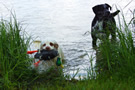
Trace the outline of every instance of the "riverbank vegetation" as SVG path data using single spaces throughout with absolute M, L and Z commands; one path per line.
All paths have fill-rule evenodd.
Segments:
M 31 82 L 26 82 L 29 81 L 27 80 L 32 81 L 32 78 L 29 77 L 33 77 L 34 74 L 33 73 L 29 68 L 28 70 L 29 64 L 28 62 L 30 61 L 29 57 L 26 53 L 27 49 L 28 49 L 29 43 L 30 38 L 24 37 L 24 33 L 19 33 L 22 31 L 22 27 L 21 27 L 20 23 L 18 23 L 15 16 L 13 14 L 9 21 L 2 19 L 0 21 L 0 88 L 9 89 L 11 89 L 15 87 L 20 87 L 26 85 Z
M 30 65 L 31 58 L 26 54 L 28 47 L 29 49 L 30 42 L 30 38 L 26 36 L 24 31 L 20 23 L 19 23 L 14 15 L 13 14 L 9 21 L 7 21 L 3 19 L 0 20 L 0 88 L 3 89 L 9 89 L 13 90 L 17 89 L 44 90 L 76 90 L 98 90 L 103 89 L 108 90 L 112 89 L 113 90 L 117 89 L 118 90 L 134 90 L 135 88 L 135 73 L 134 75 L 135 69 L 135 52 L 134 37 L 134 33 L 131 27 L 129 27 L 133 24 L 131 20 L 131 23 L 127 23 L 123 15 L 122 22 L 120 18 L 119 19 L 119 26 L 117 29 L 117 40 L 112 42 L 109 39 L 100 44 L 98 48 L 96 50 L 96 65 L 95 69 L 88 72 L 88 76 L 82 79 L 77 80 L 68 76 L 64 76 L 62 72 L 62 70 L 51 69 L 47 72 L 40 74 L 33 70 L 29 69 Z

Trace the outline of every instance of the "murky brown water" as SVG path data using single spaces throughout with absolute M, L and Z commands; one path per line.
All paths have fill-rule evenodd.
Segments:
M 66 74 L 74 75 L 78 68 L 81 71 L 77 74 L 85 76 L 88 68 L 92 68 L 90 66 L 90 61 L 88 55 L 91 56 L 95 57 L 95 52 L 92 48 L 91 42 L 91 38 L 90 34 L 88 35 L 84 35 L 85 32 L 90 31 L 91 22 L 94 16 L 94 12 L 93 14 L 92 9 L 93 6 L 98 4 L 107 3 L 113 6 L 113 11 L 115 11 L 115 5 L 117 5 L 117 8 L 122 9 L 125 15 L 126 15 L 127 21 L 132 17 L 131 13 L 129 10 L 129 8 L 132 12 L 135 7 L 135 0 L 133 0 L 128 6 L 129 0 L 97 0 L 99 1 L 93 0 L 0 0 L 0 16 L 5 17 L 3 18 L 8 18 L 10 14 L 10 10 L 15 11 L 18 20 L 22 23 L 29 35 L 33 36 L 33 38 L 39 37 L 42 41 L 43 40 L 49 37 L 50 38 L 57 41 L 61 46 L 65 55 L 66 62 L 64 66 L 65 66 L 64 70 Z M 93 60 L 93 64 L 95 63 Z

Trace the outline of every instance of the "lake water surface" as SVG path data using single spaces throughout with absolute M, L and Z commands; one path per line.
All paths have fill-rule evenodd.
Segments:
M 113 9 L 112 11 L 116 10 L 116 6 L 117 4 L 117 8 L 121 10 L 122 9 L 125 16 L 128 22 L 132 17 L 132 13 L 131 15 L 130 9 L 132 12 L 135 8 L 135 0 L 131 0 L 131 4 L 129 0 L 77 0 L 0 0 L 0 16 L 5 18 L 9 18 L 10 14 L 10 10 L 15 11 L 15 13 L 19 22 L 22 22 L 23 26 L 28 34 L 34 38 L 38 37 L 42 40 L 45 40 L 46 38 L 50 38 L 57 41 L 60 45 L 61 46 L 65 56 L 66 61 L 64 65 L 65 66 L 64 70 L 65 74 L 70 74 L 71 76 L 75 74 L 78 69 L 79 69 L 79 71 L 78 75 L 80 75 L 85 76 L 89 67 L 91 69 L 89 56 L 95 57 L 95 53 L 96 53 L 92 48 L 91 40 L 91 36 L 90 34 L 84 35 L 84 33 L 91 30 L 90 28 L 93 17 L 94 19 L 94 14 L 92 10 L 92 7 L 98 4 L 102 4 L 107 3 L 111 5 Z M 93 64 L 95 64 L 95 61 L 93 61 Z

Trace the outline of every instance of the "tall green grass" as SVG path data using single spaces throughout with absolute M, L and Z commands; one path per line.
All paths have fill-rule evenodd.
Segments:
M 107 76 L 107 75 L 112 78 L 114 77 L 122 80 L 125 79 L 131 78 L 134 79 L 133 77 L 135 77 L 135 73 L 134 75 L 135 69 L 135 47 L 134 43 L 133 32 L 132 28 L 128 27 L 130 26 L 126 21 L 124 15 L 122 15 L 122 20 L 124 21 L 121 21 L 120 17 L 118 17 L 119 23 L 119 28 L 118 26 L 116 33 L 117 31 L 117 41 L 113 42 L 112 42 L 108 39 L 106 40 L 99 46 L 98 51 L 98 55 L 102 56 L 101 57 L 101 58 L 97 60 L 97 66 L 99 69 L 97 70 L 99 70 L 101 74 L 102 76 L 102 74 Z
M 61 69 L 57 70 L 54 70 L 52 69 L 47 72 L 40 74 L 34 69 L 31 69 L 31 63 L 30 63 L 32 59 L 27 55 L 27 51 L 30 45 L 30 42 L 31 38 L 27 36 L 21 25 L 17 20 L 15 16 L 15 15 L 12 14 L 9 21 L 7 20 L 1 19 L 0 22 L 0 89 L 14 89 L 26 89 L 36 84 L 38 85 L 38 83 L 45 83 L 50 85 L 55 82 L 58 82 L 64 80 L 64 76 Z
M 32 74 L 32 72 L 27 68 L 29 67 L 29 63 L 28 62 L 30 61 L 29 57 L 26 53 L 29 45 L 29 42 L 30 38 L 26 38 L 25 35 L 25 33 L 21 33 L 21 34 L 19 33 L 24 31 L 23 30 L 19 22 L 17 21 L 15 16 L 13 14 L 9 21 L 7 20 L 1 19 L 0 22 L 0 88 L 9 89 L 16 87 L 20 87 L 30 82 L 27 81 L 29 80 Z

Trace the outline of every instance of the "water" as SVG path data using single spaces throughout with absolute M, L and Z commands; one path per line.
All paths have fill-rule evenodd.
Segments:
M 87 70 L 92 67 L 90 67 L 90 61 L 89 56 L 95 57 L 95 53 L 96 53 L 92 48 L 91 40 L 91 36 L 90 34 L 86 35 L 84 35 L 85 32 L 90 31 L 90 28 L 93 17 L 94 19 L 94 14 L 92 10 L 92 7 L 98 4 L 107 3 L 111 5 L 113 9 L 114 12 L 116 10 L 114 5 L 117 5 L 119 9 L 122 9 L 127 19 L 128 22 L 132 17 L 130 10 L 132 11 L 134 10 L 135 0 L 132 0 L 132 4 L 131 2 L 128 6 L 129 0 L 98 0 L 98 2 L 94 0 L 0 0 L 0 16 L 4 17 L 5 18 L 9 18 L 10 14 L 10 10 L 15 11 L 18 20 L 22 23 L 24 28 L 26 28 L 26 32 L 31 36 L 34 38 L 38 37 L 42 40 L 43 40 L 49 37 L 50 38 L 57 41 L 60 45 L 61 46 L 64 53 L 66 62 L 65 62 L 64 66 L 65 66 L 64 70 L 65 74 L 69 74 L 72 76 L 76 73 L 79 68 L 79 72 L 78 75 L 86 76 Z M 93 64 L 95 64 L 95 61 L 93 61 Z

